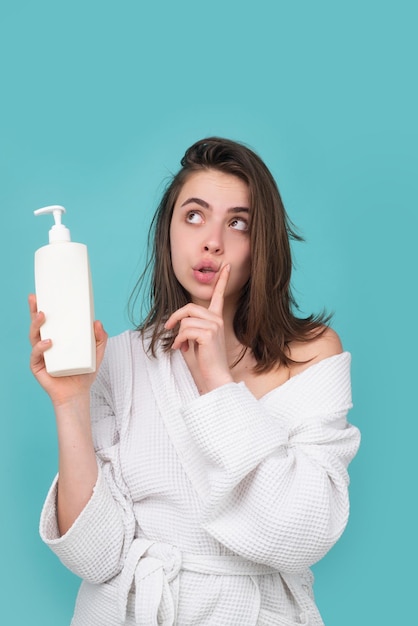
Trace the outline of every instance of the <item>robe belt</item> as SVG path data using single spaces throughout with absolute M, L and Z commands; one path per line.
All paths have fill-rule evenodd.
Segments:
M 133 542 L 129 550 L 124 567 L 120 575 L 118 594 L 118 612 L 122 625 L 126 619 L 129 592 L 134 584 L 135 588 L 135 622 L 137 626 L 158 626 L 157 617 L 160 609 L 160 623 L 164 626 L 172 626 L 176 618 L 178 601 L 179 583 L 178 575 L 181 569 L 203 574 L 222 575 L 246 575 L 253 576 L 277 573 L 277 569 L 253 562 L 239 556 L 196 555 L 182 552 L 177 548 L 169 544 L 151 541 L 143 538 L 137 538 Z

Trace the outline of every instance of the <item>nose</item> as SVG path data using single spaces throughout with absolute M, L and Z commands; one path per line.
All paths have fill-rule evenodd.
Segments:
M 208 242 L 204 247 L 204 251 L 207 252 L 209 252 L 213 254 L 219 254 L 221 251 L 221 247 L 216 244 L 212 242 Z
M 208 252 L 212 254 L 219 254 L 223 252 L 223 239 L 220 227 L 214 227 L 208 232 L 203 244 L 203 248 L 204 252 Z

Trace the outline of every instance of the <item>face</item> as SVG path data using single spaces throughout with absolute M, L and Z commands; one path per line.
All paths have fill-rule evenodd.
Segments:
M 191 174 L 183 186 L 174 207 L 170 229 L 170 241 L 173 271 L 178 281 L 190 295 L 192 302 L 208 307 L 221 268 L 229 263 L 231 267 L 230 274 L 225 294 L 225 303 L 236 304 L 241 291 L 250 276 L 250 238 L 249 231 L 250 211 L 248 186 L 238 177 L 215 170 L 205 170 Z

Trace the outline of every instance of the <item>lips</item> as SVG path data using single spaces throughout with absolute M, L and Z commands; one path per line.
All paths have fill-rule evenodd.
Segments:
M 200 283 L 207 284 L 213 281 L 217 275 L 220 266 L 210 261 L 202 261 L 193 267 L 193 274 L 196 280 Z
M 214 263 L 210 261 L 203 261 L 192 268 L 195 271 L 204 272 L 202 273 L 212 272 L 217 273 L 219 269 L 219 266 Z

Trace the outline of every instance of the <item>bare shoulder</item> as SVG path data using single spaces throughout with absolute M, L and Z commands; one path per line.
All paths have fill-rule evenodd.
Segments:
M 321 360 L 325 358 L 339 354 L 343 351 L 342 343 L 337 333 L 331 327 L 326 327 L 322 334 L 310 341 L 306 345 L 313 361 Z
M 315 364 L 326 358 L 343 353 L 343 347 L 340 339 L 337 333 L 329 327 L 326 327 L 320 335 L 313 337 L 310 341 L 302 342 L 294 342 L 291 347 L 290 356 L 297 363 L 291 367 L 291 375 L 294 375 Z

